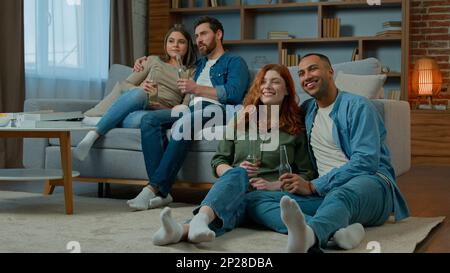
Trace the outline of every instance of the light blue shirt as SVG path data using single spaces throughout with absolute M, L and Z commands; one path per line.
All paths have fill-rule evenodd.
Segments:
M 237 105 L 241 104 L 246 94 L 250 84 L 250 75 L 247 64 L 241 57 L 233 55 L 227 52 L 225 52 L 210 69 L 210 76 L 211 82 L 217 93 L 218 101 L 222 104 Z M 207 62 L 208 58 L 204 57 L 198 61 L 196 68 L 196 73 L 194 77 L 194 81 L 197 81 Z
M 324 196 L 331 190 L 346 183 L 355 177 L 363 175 L 376 175 L 387 178 L 390 183 L 393 194 L 394 210 L 396 220 L 400 220 L 409 216 L 409 211 L 405 200 L 396 184 L 395 173 L 391 163 L 390 153 L 385 142 L 386 135 L 386 131 L 383 120 L 380 114 L 373 104 L 366 98 L 346 92 L 339 91 L 335 104 L 330 114 L 334 124 L 332 130 L 333 138 L 336 144 L 343 152 L 349 160 L 346 164 L 338 168 L 335 168 L 326 174 L 312 181 L 319 195 Z M 303 103 L 302 107 L 306 112 L 305 122 L 308 140 L 310 143 L 313 124 L 318 108 L 317 104 L 313 98 Z M 316 160 L 309 144 L 309 151 L 314 166 L 317 170 Z

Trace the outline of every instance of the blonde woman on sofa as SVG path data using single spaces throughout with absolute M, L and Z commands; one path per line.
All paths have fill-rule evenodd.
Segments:
M 249 217 L 245 210 L 248 204 L 252 203 L 256 193 L 264 192 L 271 193 L 275 196 L 289 194 L 280 190 L 282 184 L 279 180 L 280 150 L 281 144 L 286 147 L 288 158 L 293 172 L 310 181 L 316 176 L 310 160 L 307 149 L 306 134 L 303 122 L 303 116 L 298 106 L 294 83 L 287 67 L 276 64 L 272 64 L 264 66 L 257 75 L 253 84 L 244 100 L 244 107 L 252 107 L 261 116 L 261 104 L 268 107 L 279 106 L 279 117 L 275 123 L 279 130 L 279 147 L 273 151 L 261 151 L 257 164 L 247 161 L 249 142 L 249 129 L 245 128 L 245 140 L 221 140 L 217 152 L 213 158 L 211 164 L 214 174 L 219 177 L 203 201 L 200 207 L 194 210 L 194 218 L 187 224 L 178 224 L 171 217 L 171 210 L 167 207 L 160 213 L 162 227 L 153 235 L 153 244 L 158 245 L 165 245 L 185 241 L 196 243 L 212 241 L 216 237 L 239 226 Z M 267 126 L 259 126 L 258 132 L 262 128 L 271 128 L 270 116 L 267 120 L 259 119 L 258 124 L 264 122 Z M 242 118 L 242 112 L 238 117 L 238 127 L 240 122 L 250 125 L 249 118 Z M 262 143 L 261 137 L 257 138 L 258 145 Z M 282 233 L 286 233 L 287 229 L 276 230 Z
M 74 157 L 81 161 L 86 158 L 91 147 L 99 137 L 104 135 L 110 130 L 119 126 L 125 128 L 139 128 L 142 117 L 150 111 L 158 111 L 162 115 L 170 115 L 170 109 L 180 104 L 189 105 L 190 95 L 184 95 L 177 86 L 177 80 L 179 79 L 180 59 L 186 71 L 182 71 L 188 76 L 194 75 L 196 60 L 197 60 L 193 42 L 189 33 L 182 25 L 174 25 L 167 33 L 164 40 L 165 50 L 165 56 L 161 57 L 157 56 L 149 56 L 143 64 L 143 69 L 136 70 L 123 82 L 117 87 L 127 91 L 118 98 L 105 113 L 96 126 L 96 130 L 89 132 L 74 150 Z

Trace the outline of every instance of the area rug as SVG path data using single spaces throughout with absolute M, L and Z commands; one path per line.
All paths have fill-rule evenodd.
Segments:
M 238 253 L 280 253 L 285 251 L 287 236 L 270 231 L 253 227 L 239 228 L 220 237 L 210 243 L 195 244 L 183 243 L 162 247 L 154 246 L 151 241 L 151 236 L 160 227 L 159 216 L 161 209 L 150 210 L 141 212 L 132 212 L 126 205 L 125 200 L 103 199 L 88 197 L 74 196 L 74 215 L 64 215 L 64 200 L 62 194 L 56 194 L 52 196 L 46 196 L 28 193 L 0 191 L 0 252 L 13 252 L 64 253 L 78 250 L 85 253 L 95 253 L 99 252 L 114 253 L 130 252 L 135 253 L 175 252 L 216 253 L 227 252 Z M 411 217 L 399 223 L 389 222 L 380 227 L 366 229 L 366 237 L 359 247 L 350 251 L 346 251 L 329 248 L 324 252 L 348 252 L 367 253 L 371 252 L 406 253 L 413 252 L 417 244 L 423 240 L 433 228 L 443 221 L 444 217 L 428 218 Z M 178 221 L 183 221 L 190 218 L 194 205 L 190 204 L 171 203 L 173 217 Z

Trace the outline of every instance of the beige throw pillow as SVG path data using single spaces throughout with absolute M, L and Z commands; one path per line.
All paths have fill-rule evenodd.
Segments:
M 101 101 L 93 108 L 85 112 L 84 115 L 90 117 L 100 117 L 104 115 L 104 114 L 115 101 L 118 97 L 122 95 L 124 91 L 130 89 L 130 84 L 123 82 L 118 82 L 114 87 L 110 93 Z
M 363 96 L 370 99 L 379 99 L 384 97 L 384 90 L 383 86 L 386 80 L 386 74 L 370 75 L 364 75 L 346 74 L 340 71 L 339 70 L 336 80 L 336 85 L 339 90 L 346 91 L 359 95 Z

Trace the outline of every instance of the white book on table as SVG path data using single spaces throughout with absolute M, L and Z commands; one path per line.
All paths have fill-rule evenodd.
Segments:
M 17 127 L 20 128 L 79 128 L 83 126 L 82 122 L 80 121 L 55 121 L 35 120 L 23 120 L 19 122 L 18 121 Z
M 77 111 L 75 112 L 60 112 L 38 113 L 24 113 L 22 114 L 20 119 L 23 120 L 28 120 L 47 121 L 67 120 L 76 119 L 80 119 L 84 118 L 84 116 L 81 111 Z

